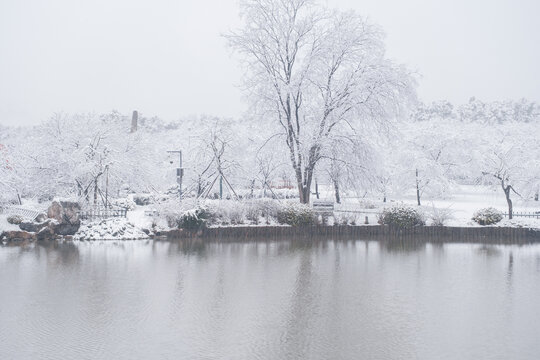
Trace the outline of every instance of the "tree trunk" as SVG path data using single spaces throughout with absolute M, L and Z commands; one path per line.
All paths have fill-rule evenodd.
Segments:
M 336 203 L 340 204 L 341 203 L 340 198 L 339 185 L 337 181 L 334 181 L 335 196 L 336 202 Z
M 306 203 L 304 199 L 304 188 L 302 180 L 301 170 L 297 169 L 295 169 L 295 174 L 297 182 L 297 186 L 299 194 L 300 199 L 300 203 Z
M 108 205 L 108 196 L 109 178 L 109 171 L 107 166 L 106 171 L 107 169 L 106 179 L 106 183 L 105 200 L 105 206 L 107 209 Z
M 223 197 L 223 176 L 220 176 L 219 183 L 219 198 L 222 199 Z
M 98 177 L 96 177 L 94 181 L 94 205 L 97 205 L 97 201 L 98 185 Z
M 309 204 L 310 202 L 311 187 L 312 177 L 312 171 L 306 169 L 305 173 L 305 177 L 303 181 L 300 178 L 299 190 L 300 198 L 300 202 L 303 204 Z
M 511 186 L 509 185 L 505 187 L 503 181 L 503 185 L 502 185 L 505 195 L 508 206 L 508 215 L 509 219 L 512 219 L 513 217 L 513 206 L 512 201 L 510 198 L 510 194 Z
M 418 169 L 416 169 L 416 188 L 417 202 L 418 206 L 421 206 L 420 193 L 419 183 L 418 174 Z

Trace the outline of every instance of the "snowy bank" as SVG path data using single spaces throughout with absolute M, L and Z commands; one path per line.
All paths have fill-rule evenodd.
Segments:
M 74 240 L 124 240 L 147 239 L 149 238 L 148 234 L 141 230 L 124 218 L 113 218 L 97 221 L 82 224 L 78 232 L 73 237 Z

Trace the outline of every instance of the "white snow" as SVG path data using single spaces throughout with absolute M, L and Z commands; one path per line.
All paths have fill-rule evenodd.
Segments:
M 150 237 L 147 234 L 133 224 L 128 219 L 122 218 L 112 218 L 99 221 L 96 221 L 82 224 L 78 232 L 73 236 L 74 240 L 123 240 L 146 239 Z
M 7 219 L 8 215 L 4 214 L 0 214 L 0 234 L 5 231 L 21 230 L 20 229 L 18 225 L 16 225 L 8 223 Z

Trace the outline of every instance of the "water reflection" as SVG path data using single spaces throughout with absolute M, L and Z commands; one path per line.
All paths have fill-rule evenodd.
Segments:
M 416 252 L 425 250 L 426 242 L 421 240 L 407 239 L 408 240 L 400 239 L 389 239 L 387 240 L 382 240 L 380 243 L 382 249 L 389 253 L 399 253 Z
M 112 358 L 123 359 L 143 358 L 326 359 L 368 358 L 372 359 L 495 358 L 532 358 L 540 352 L 537 335 L 540 330 L 540 311 L 535 301 L 540 297 L 540 245 L 510 246 L 429 243 L 418 241 L 300 240 L 223 243 L 186 239 L 177 241 L 49 243 L 0 248 L 0 359 Z

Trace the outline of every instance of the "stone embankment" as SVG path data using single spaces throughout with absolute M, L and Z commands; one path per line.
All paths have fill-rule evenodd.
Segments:
M 19 241 L 52 240 L 63 237 L 68 239 L 78 231 L 81 223 L 78 214 L 80 207 L 79 203 L 67 201 L 53 201 L 46 214 L 41 214 L 33 221 L 22 221 L 19 225 L 20 230 L 16 230 L 6 231 L 0 234 L 0 240 L 10 242 Z

